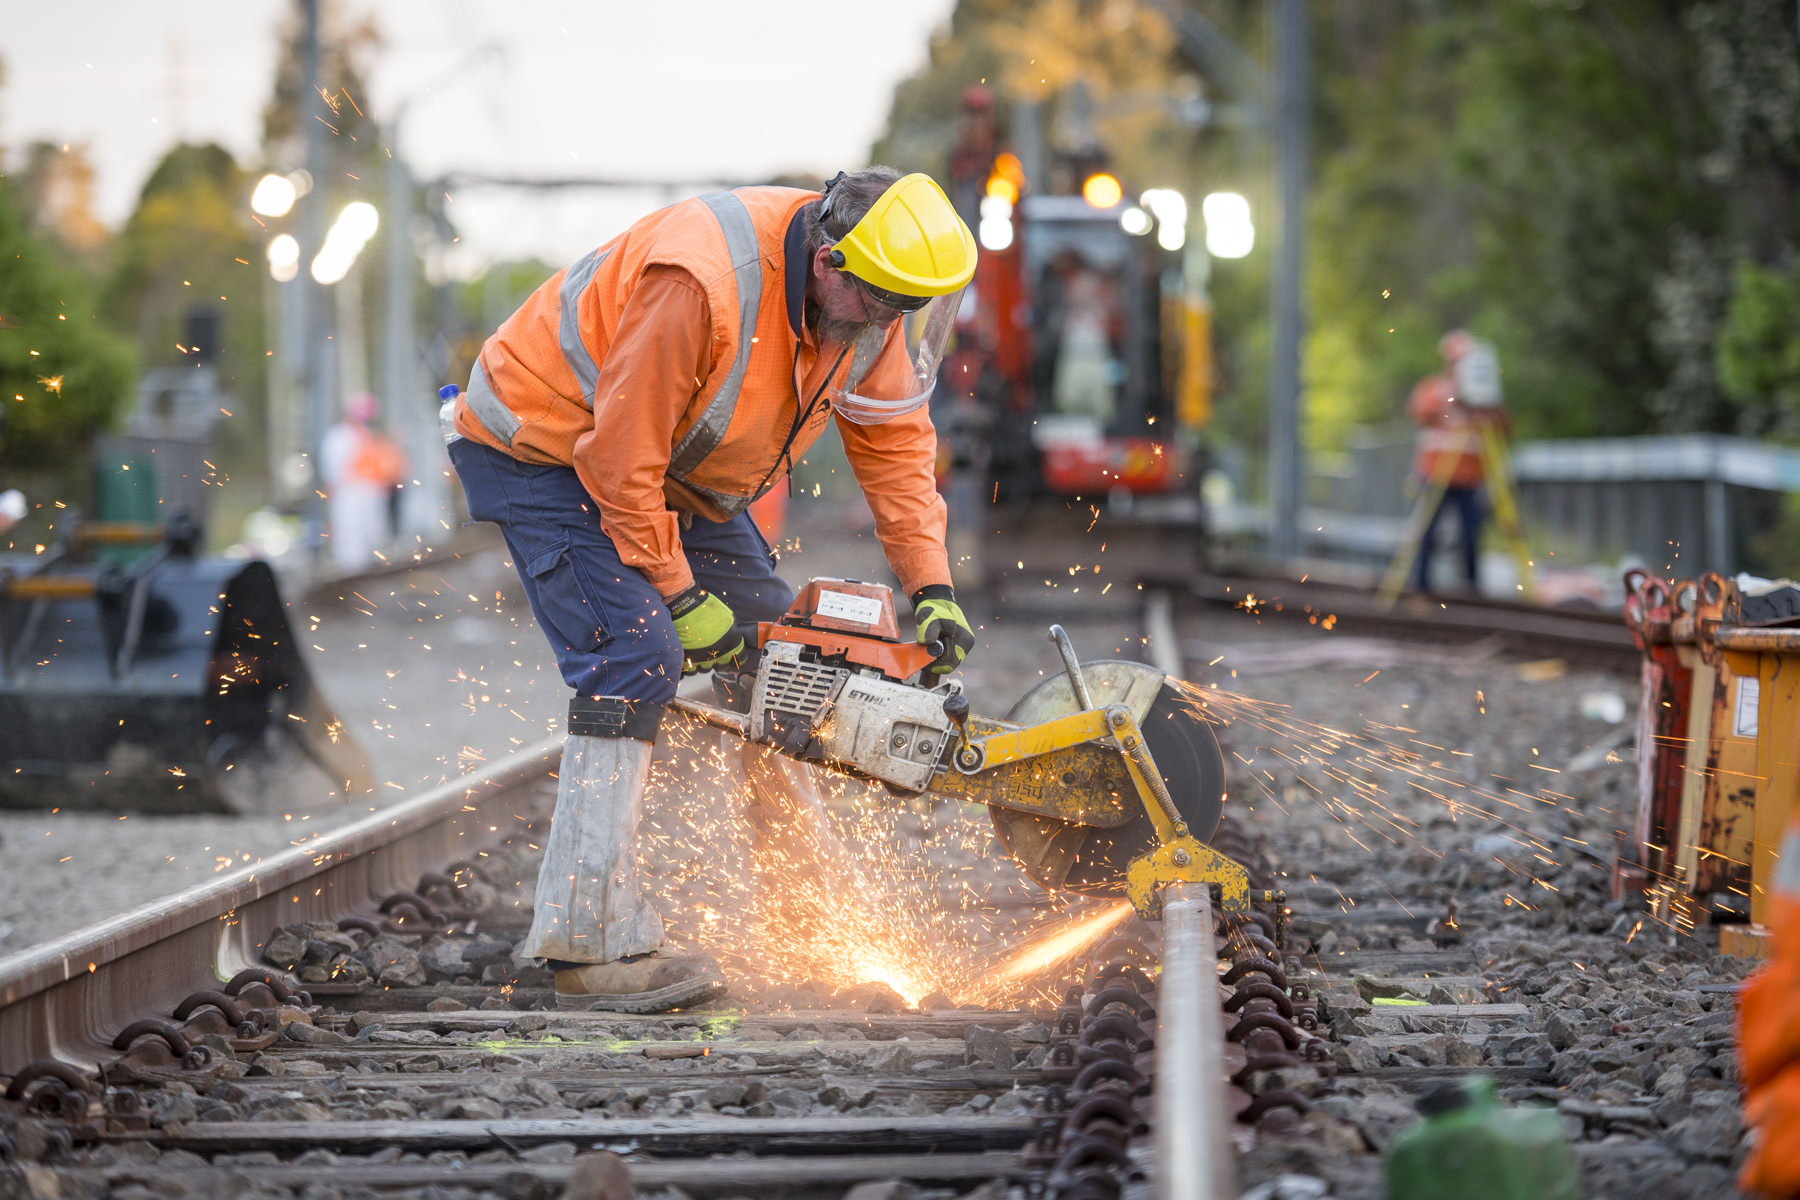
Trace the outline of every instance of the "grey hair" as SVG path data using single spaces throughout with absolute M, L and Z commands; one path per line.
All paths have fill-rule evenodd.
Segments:
M 877 199 L 902 177 L 902 172 L 890 166 L 875 165 L 857 171 L 841 173 L 825 187 L 818 202 L 809 205 L 807 211 L 806 244 L 809 258 L 822 247 L 840 241 L 867 212 Z

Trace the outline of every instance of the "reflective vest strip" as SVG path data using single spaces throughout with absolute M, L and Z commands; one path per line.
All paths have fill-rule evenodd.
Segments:
M 473 367 L 468 385 L 463 397 L 471 412 L 488 431 L 503 444 L 509 447 L 521 426 L 519 419 L 493 392 L 478 357 Z
M 1778 864 L 1773 883 L 1773 891 L 1791 901 L 1800 902 L 1800 831 L 1790 828 L 1784 835 L 1779 852 Z
M 592 251 L 569 268 L 560 291 L 559 344 L 566 361 L 577 379 L 582 403 L 591 410 L 598 377 L 598 368 L 582 339 L 579 324 L 579 299 L 588 286 L 597 270 L 611 252 L 610 247 L 603 252 L 599 250 Z
M 1480 451 L 1479 434 L 1474 430 L 1455 430 L 1435 428 L 1426 428 L 1420 432 L 1418 444 L 1422 449 L 1434 452 L 1457 452 L 1474 454 Z
M 736 278 L 739 322 L 735 360 L 702 414 L 673 450 L 667 473 L 682 480 L 719 445 L 729 427 L 750 358 L 762 291 L 761 256 L 754 224 L 743 202 L 731 192 L 716 192 L 699 197 L 720 223 Z
M 695 483 L 689 480 L 682 480 L 683 484 L 692 491 L 710 501 L 730 518 L 742 512 L 769 490 L 773 489 L 777 481 L 772 481 L 757 496 L 748 496 L 724 493 Z

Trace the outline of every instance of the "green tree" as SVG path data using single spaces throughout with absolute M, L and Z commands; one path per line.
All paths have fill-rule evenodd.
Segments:
M 1497 342 L 1522 437 L 1715 431 L 1755 436 L 1796 430 L 1782 379 L 1791 353 L 1779 318 L 1800 263 L 1800 54 L 1792 5 L 1783 0 L 1617 0 L 1606 5 L 1515 1 L 1480 5 L 1404 0 L 1393 4 L 1310 5 L 1313 96 L 1305 357 L 1307 446 L 1315 456 L 1343 449 L 1353 425 L 1399 417 L 1409 386 L 1434 366 L 1441 332 L 1464 325 Z M 1053 149 L 1068 137 L 1074 84 L 1092 98 L 1093 132 L 1129 185 L 1172 184 L 1192 196 L 1227 188 L 1249 195 L 1261 229 L 1257 254 L 1213 271 L 1220 362 L 1219 431 L 1260 448 L 1267 345 L 1266 254 L 1277 233 L 1268 197 L 1268 142 L 1260 129 L 1189 129 L 1153 100 L 1183 95 L 1195 72 L 1153 0 L 961 0 L 920 75 L 902 84 L 876 157 L 927 170 L 942 170 L 961 85 L 985 80 L 1006 106 L 1038 101 Z M 1266 5 L 1242 0 L 1196 5 L 1236 44 L 1262 54 Z M 1199 85 L 1214 103 L 1235 100 L 1211 79 Z
M 109 233 L 93 210 L 95 170 L 89 158 L 87 144 L 72 145 L 38 141 L 26 147 L 24 168 L 12 176 L 18 202 L 34 234 L 52 236 L 65 252 L 90 272 L 99 266 Z
M 53 246 L 30 233 L 7 185 L 0 183 L 0 464 L 10 472 L 50 473 L 59 489 L 79 482 L 85 474 L 87 442 L 110 424 L 128 397 L 135 366 L 130 347 L 99 320 L 91 291 L 79 275 L 59 261 Z
M 264 296 L 268 286 L 261 241 L 247 211 L 251 180 L 222 146 L 181 144 L 170 150 L 152 171 L 141 191 L 138 204 L 112 244 L 113 269 L 102 294 L 101 309 L 113 326 L 133 336 L 145 366 L 171 368 L 195 361 L 186 343 L 189 318 L 205 313 L 218 319 L 217 373 L 219 387 L 237 401 L 213 428 L 219 457 L 213 460 L 236 489 L 256 491 L 264 474 L 266 343 Z
M 1742 407 L 1742 423 L 1761 432 L 1792 438 L 1800 435 L 1800 275 L 1744 262 L 1737 270 L 1734 290 L 1718 342 L 1718 375 L 1725 392 Z

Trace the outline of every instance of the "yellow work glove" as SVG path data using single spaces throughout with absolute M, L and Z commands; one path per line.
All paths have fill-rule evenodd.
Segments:
M 926 668 L 929 674 L 944 675 L 958 668 L 975 644 L 974 630 L 955 599 L 953 589 L 947 585 L 929 585 L 912 594 L 917 642 L 926 645 L 936 642 L 942 647 L 939 656 Z
M 744 637 L 737 631 L 734 613 L 721 599 L 696 585 L 669 600 L 668 605 L 684 654 L 683 675 L 710 670 L 737 657 L 744 650 Z

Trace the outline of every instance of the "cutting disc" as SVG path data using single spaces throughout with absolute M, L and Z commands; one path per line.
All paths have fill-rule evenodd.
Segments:
M 1213 731 L 1161 672 L 1145 664 L 1116 660 L 1083 663 L 1082 671 L 1095 707 L 1123 703 L 1133 714 L 1177 808 L 1196 838 L 1209 841 L 1221 816 L 1225 786 L 1224 763 Z M 1140 807 L 1131 821 L 1110 830 L 1086 826 L 995 806 L 989 809 L 1003 847 L 1033 879 L 1049 888 L 1095 895 L 1123 895 L 1128 862 L 1155 844 L 1154 826 Z M 1067 676 L 1060 673 L 1038 684 L 1014 705 L 1005 720 L 1026 726 L 1081 711 Z

